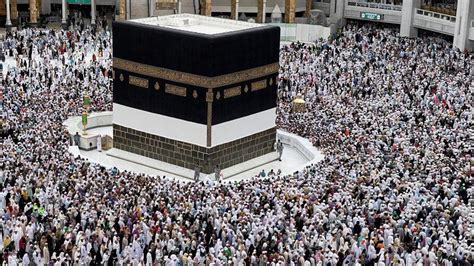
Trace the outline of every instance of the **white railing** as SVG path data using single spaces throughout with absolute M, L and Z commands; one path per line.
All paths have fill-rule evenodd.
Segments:
M 328 39 L 331 33 L 329 27 L 324 27 L 320 25 L 299 24 L 277 23 L 272 23 L 272 25 L 279 26 L 281 30 L 280 41 L 291 42 L 296 41 L 305 42 L 309 42 L 311 43 L 319 39 Z
M 471 27 L 469 31 L 469 39 L 472 41 L 474 41 L 474 20 L 471 20 Z
M 353 6 L 370 8 L 379 9 L 396 11 L 400 11 L 402 10 L 402 6 L 400 5 L 386 4 L 378 3 L 372 3 L 362 0 L 361 1 L 355 0 L 347 0 L 347 2 L 346 2 L 348 6 Z
M 430 17 L 444 20 L 455 23 L 456 21 L 456 17 L 445 14 L 422 9 L 416 9 L 416 14 Z

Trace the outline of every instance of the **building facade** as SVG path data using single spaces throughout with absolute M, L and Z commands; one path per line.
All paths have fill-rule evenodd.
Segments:
M 297 16 L 307 16 L 310 10 L 315 9 L 323 11 L 326 15 L 333 32 L 344 25 L 347 19 L 371 21 L 400 25 L 400 32 L 402 36 L 411 37 L 417 36 L 419 30 L 436 32 L 453 37 L 453 45 L 459 49 L 472 51 L 474 47 L 474 0 L 458 0 L 449 5 L 432 5 L 437 1 L 419 0 L 0 0 L 0 22 L 8 27 L 15 24 L 20 16 L 35 24 L 40 16 L 54 13 L 56 7 L 63 23 L 67 22 L 69 10 L 77 6 L 91 10 L 86 15 L 92 19 L 97 14 L 92 11 L 100 6 L 107 6 L 113 8 L 116 20 L 122 20 L 180 13 L 201 14 L 209 16 L 220 15 L 228 13 L 230 18 L 237 19 L 244 14 L 255 18 L 255 22 L 266 22 L 270 21 L 271 12 L 277 7 L 282 12 L 283 22 L 290 23 L 298 22 Z

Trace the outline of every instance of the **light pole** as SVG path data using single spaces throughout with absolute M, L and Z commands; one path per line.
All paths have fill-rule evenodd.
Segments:
M 66 0 L 62 0 L 62 19 L 61 23 L 64 30 L 65 28 L 65 31 L 68 27 L 67 23 L 66 6 Z
M 11 19 L 10 4 L 10 0 L 6 0 L 6 24 L 5 24 L 7 31 L 10 31 L 12 26 Z
M 87 135 L 87 130 L 86 132 L 88 121 L 88 114 L 91 104 L 91 98 L 87 93 L 83 98 L 83 102 L 84 110 L 82 114 L 82 118 L 83 132 L 84 135 Z
M 91 25 L 94 29 L 96 25 L 96 9 L 95 0 L 91 0 Z

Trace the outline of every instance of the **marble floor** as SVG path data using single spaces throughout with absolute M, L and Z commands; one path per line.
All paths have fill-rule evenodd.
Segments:
M 306 164 L 318 162 L 324 158 L 324 155 L 317 151 L 314 158 L 311 162 L 295 148 L 285 145 L 283 154 L 282 161 L 273 161 L 239 173 L 229 178 L 225 178 L 225 182 L 232 182 L 255 177 L 263 170 L 268 173 L 272 169 L 276 172 L 279 168 L 283 174 L 289 174 L 303 168 Z M 88 151 L 80 150 L 74 146 L 70 146 L 70 152 L 75 156 L 80 156 L 87 159 L 91 162 L 100 164 L 106 167 L 115 167 L 119 169 L 133 172 L 156 176 L 165 176 L 168 178 L 186 182 L 190 182 L 192 177 L 187 178 L 171 174 L 165 171 L 135 163 L 131 161 L 122 159 L 107 155 L 105 151 L 100 152 L 96 150 Z M 112 127 L 100 127 L 88 130 L 92 133 L 96 133 L 112 135 Z M 203 176 L 202 180 L 213 180 L 212 173 L 211 176 Z
M 96 128 L 89 129 L 86 131 L 92 135 L 94 135 L 99 134 L 103 136 L 105 135 L 112 136 L 113 134 L 113 128 L 111 127 L 98 127 Z

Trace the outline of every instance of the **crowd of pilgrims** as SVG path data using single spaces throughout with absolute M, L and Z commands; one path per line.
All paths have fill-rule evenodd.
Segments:
M 306 137 L 324 152 L 325 160 L 289 175 L 271 174 L 264 178 L 251 177 L 239 182 L 186 182 L 106 168 L 69 154 L 70 137 L 61 124 L 66 118 L 82 114 L 82 96 L 87 92 L 93 100 L 91 111 L 112 110 L 112 41 L 109 31 L 84 29 L 64 31 L 39 29 L 27 29 L 8 34 L 4 42 L 4 51 L 10 66 L 2 81 L 4 121 L 3 125 L 0 178 L 0 265 L 308 265 L 472 265 L 474 257 L 474 213 L 470 196 L 472 143 L 469 138 L 473 133 L 473 56 L 452 48 L 448 42 L 434 38 L 413 39 L 401 38 L 395 30 L 365 26 L 347 25 L 339 37 L 331 41 L 318 40 L 313 44 L 294 43 L 281 48 L 277 117 L 278 128 Z M 292 101 L 300 93 L 306 102 L 304 112 L 292 112 Z

